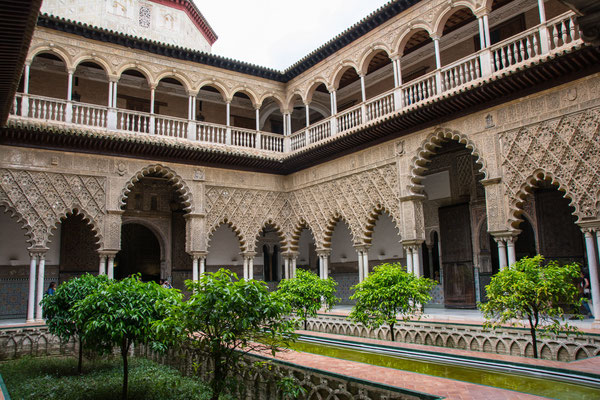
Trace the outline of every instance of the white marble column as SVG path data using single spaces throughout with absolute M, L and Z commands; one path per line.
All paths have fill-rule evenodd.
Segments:
M 72 93 L 73 79 L 74 71 L 68 71 L 67 92 L 67 101 L 71 101 L 72 99 Z
M 324 269 L 325 279 L 328 279 L 329 275 L 328 266 L 329 258 L 329 254 L 326 254 L 322 257 L 324 257 Z
M 369 273 L 368 251 L 368 250 L 369 249 L 365 249 L 363 252 L 362 259 L 363 257 L 363 280 L 367 278 Z
M 358 249 L 357 252 L 358 275 L 358 279 L 359 283 L 363 281 L 364 279 L 363 260 L 362 253 L 363 253 L 361 249 Z
M 478 18 L 479 33 L 480 39 L 480 48 L 483 49 L 487 47 L 486 42 L 486 36 L 484 27 L 483 16 L 482 16 Z
M 43 320 L 41 301 L 43 298 L 45 290 L 45 254 L 41 252 L 38 256 L 39 262 L 38 264 L 37 285 L 36 314 L 35 318 L 38 322 Z
M 294 256 L 291 260 L 292 265 L 291 266 L 291 276 L 292 278 L 296 278 L 296 274 L 297 260 L 297 256 Z
M 107 270 L 107 274 L 109 279 L 114 279 L 114 263 L 115 255 L 113 254 L 107 256 L 108 265 Z
M 418 245 L 414 245 L 413 248 L 412 252 L 413 258 L 413 272 L 416 277 L 420 277 L 421 275 L 421 263 L 420 250 Z
M 305 112 L 306 126 L 307 128 L 310 124 L 310 113 L 309 104 L 305 104 Z
M 501 270 L 507 268 L 507 257 L 505 241 L 503 238 L 495 238 L 496 241 L 498 246 L 499 262 L 499 267 Z
M 486 47 L 487 47 L 491 46 L 490 31 L 488 15 L 486 14 L 484 15 L 483 16 L 483 21 L 485 37 L 485 41 Z
M 512 237 L 506 239 L 507 245 L 508 265 L 511 266 L 517 261 L 516 259 L 515 246 L 514 242 L 516 241 L 516 238 Z
M 199 261 L 200 265 L 199 266 L 199 275 L 201 275 L 205 273 L 206 271 L 206 255 L 202 255 L 204 256 L 200 256 Z
M 190 94 L 189 96 L 188 94 L 188 120 L 193 120 L 193 98 L 194 96 Z
M 360 76 L 361 94 L 362 102 L 365 102 L 366 100 L 366 90 L 365 79 L 365 75 L 361 74 L 358 76 Z
M 110 109 L 113 105 L 112 106 L 113 92 L 113 82 L 109 80 L 108 84 L 108 94 L 107 105 Z
M 106 275 L 106 255 L 102 254 L 100 254 L 99 257 L 99 270 L 98 275 Z
M 231 103 L 232 102 L 228 101 L 226 103 L 226 125 L 229 126 L 230 126 L 230 107 Z
M 28 301 L 27 316 L 27 322 L 34 322 L 35 315 L 34 314 L 35 309 L 36 289 L 36 273 L 38 254 L 36 253 L 30 253 L 30 262 L 29 285 Z
M 540 19 L 540 23 L 542 24 L 546 22 L 546 16 L 545 9 L 544 0 L 538 0 L 538 7 Z
M 198 272 L 199 265 L 198 267 L 199 261 L 199 257 L 195 255 L 191 257 L 193 258 L 192 272 L 192 279 L 194 282 L 198 281 L 199 275 L 199 270 Z
M 254 256 L 249 256 L 248 259 L 248 271 L 249 279 L 254 279 L 253 275 L 254 269 L 254 264 L 253 266 L 254 260 Z
M 30 69 L 30 64 L 25 64 L 24 72 L 23 77 L 24 81 L 23 92 L 24 94 L 28 94 L 29 93 L 29 89 Z
M 259 131 L 260 129 L 260 110 L 257 106 L 255 109 L 256 130 Z
M 330 93 L 331 110 L 331 114 L 332 116 L 336 114 L 337 114 L 337 99 L 336 90 L 332 90 Z
M 113 96 L 112 107 L 116 108 L 117 106 L 117 96 L 118 86 L 117 81 L 115 81 L 113 82 L 114 86 L 113 91 Z
M 248 259 L 245 257 L 243 257 L 243 278 L 247 280 L 249 279 L 248 266 Z
M 432 37 L 434 44 L 435 53 L 436 69 L 440 69 L 441 68 L 441 64 L 440 45 L 440 38 L 438 37 Z
M 284 279 L 290 279 L 291 274 L 290 273 L 290 260 L 289 256 L 285 256 L 284 259 Z
M 150 89 L 150 114 L 154 114 L 155 112 L 155 88 L 153 85 Z
M 592 300 L 592 311 L 596 323 L 600 321 L 600 292 L 598 272 L 598 260 L 595 249 L 594 241 L 591 230 L 585 229 L 584 233 L 589 270 L 590 285 Z M 596 232 L 598 242 L 600 242 L 600 236 L 598 236 L 598 232 Z
M 411 274 L 413 273 L 413 264 L 412 247 L 407 245 L 408 246 L 403 246 L 403 249 L 405 253 L 406 260 L 407 272 Z

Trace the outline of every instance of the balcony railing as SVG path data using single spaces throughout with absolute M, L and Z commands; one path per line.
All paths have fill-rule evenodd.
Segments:
M 317 146 L 325 141 L 351 132 L 378 119 L 433 101 L 442 94 L 446 96 L 461 89 L 466 85 L 491 78 L 497 74 L 503 74 L 509 69 L 553 52 L 562 52 L 582 43 L 573 13 L 567 12 L 542 24 L 450 64 L 357 105 L 326 118 L 286 137 L 282 135 L 167 116 L 113 108 L 28 94 L 16 94 L 11 116 L 89 127 L 110 131 L 118 131 L 175 138 L 203 143 L 238 147 L 278 153 L 296 152 L 308 147 Z

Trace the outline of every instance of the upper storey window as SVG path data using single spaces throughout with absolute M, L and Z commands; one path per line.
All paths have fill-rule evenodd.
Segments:
M 140 27 L 144 28 L 148 28 L 150 27 L 151 17 L 151 12 L 149 8 L 145 6 L 141 6 L 139 12 L 139 23 Z

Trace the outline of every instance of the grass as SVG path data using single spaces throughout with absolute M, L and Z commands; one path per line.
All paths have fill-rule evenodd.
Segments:
M 0 371 L 12 400 L 48 400 L 52 399 L 69 400 L 97 400 L 120 399 L 121 395 L 123 371 L 120 358 L 85 361 L 83 375 L 77 375 L 77 360 L 73 358 L 41 357 L 37 358 L 25 357 L 20 359 L 0 363 Z M 183 377 L 177 370 L 140 358 L 131 358 L 130 363 L 128 400 L 202 400 L 210 398 L 210 390 L 204 383 L 192 378 Z

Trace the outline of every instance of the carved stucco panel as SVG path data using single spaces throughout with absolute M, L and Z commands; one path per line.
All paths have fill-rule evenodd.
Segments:
M 32 246 L 45 247 L 55 227 L 67 214 L 77 210 L 89 221 L 97 237 L 101 241 L 105 206 L 106 179 L 102 177 L 7 169 L 0 169 L 0 204 L 4 204 L 19 215 L 24 221 Z

